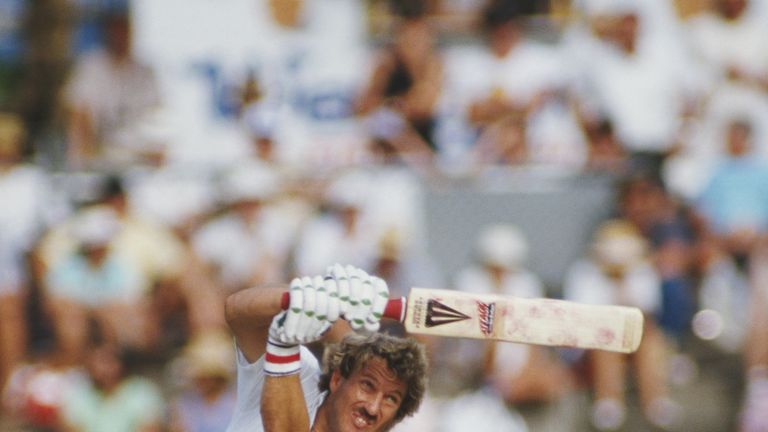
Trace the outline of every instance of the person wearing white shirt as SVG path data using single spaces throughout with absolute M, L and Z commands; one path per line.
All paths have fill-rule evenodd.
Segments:
M 455 110 L 465 133 L 482 141 L 483 132 L 487 127 L 506 122 L 509 118 L 522 117 L 531 150 L 522 162 L 547 163 L 562 166 L 580 166 L 585 160 L 584 138 L 580 132 L 576 118 L 568 103 L 571 76 L 563 62 L 564 58 L 557 47 L 534 40 L 526 34 L 524 26 L 525 12 L 518 2 L 495 1 L 488 4 L 482 15 L 482 32 L 486 44 L 457 47 L 445 51 L 446 74 L 444 95 L 441 101 L 443 116 Z M 489 144 L 490 149 L 503 144 Z
M 254 163 L 237 166 L 223 181 L 223 194 L 225 203 L 228 208 L 223 214 L 202 226 L 192 237 L 192 247 L 199 257 L 212 269 L 216 279 L 227 292 L 233 292 L 258 283 L 280 280 L 285 267 L 291 238 L 291 231 L 271 209 L 270 201 L 279 195 L 282 186 L 279 176 L 268 166 Z
M 716 0 L 713 9 L 696 15 L 688 21 L 687 27 L 690 44 L 697 57 L 713 76 L 716 86 L 728 82 L 768 91 L 768 55 L 763 44 L 768 38 L 768 29 L 757 10 L 757 6 L 755 0 Z
M 656 172 L 663 160 L 676 146 L 683 123 L 683 116 L 687 114 L 699 96 L 703 80 L 691 65 L 691 60 L 684 49 L 676 31 L 654 32 L 653 14 L 646 13 L 636 2 L 621 1 L 617 2 L 604 2 L 607 6 L 587 10 L 590 21 L 602 23 L 602 28 L 592 27 L 592 34 L 576 33 L 582 38 L 574 47 L 583 47 L 587 49 L 570 49 L 577 66 L 580 107 L 586 118 L 598 119 L 607 118 L 612 122 L 619 138 L 640 168 L 646 168 Z
M 110 11 L 103 19 L 105 34 L 105 47 L 87 53 L 76 62 L 63 93 L 64 103 L 68 109 L 67 130 L 69 164 L 76 169 L 88 168 L 122 167 L 143 158 L 144 143 L 137 124 L 161 103 L 159 87 L 154 70 L 135 59 L 131 49 L 131 23 L 127 10 Z
M 603 222 L 594 233 L 591 250 L 587 257 L 574 263 L 566 274 L 563 287 L 564 299 L 589 304 L 611 304 L 638 307 L 644 312 L 645 320 L 643 340 L 637 352 L 629 357 L 601 351 L 588 352 L 586 359 L 594 375 L 592 381 L 594 396 L 591 414 L 592 424 L 600 430 L 615 430 L 623 424 L 626 418 L 625 395 L 625 371 L 631 366 L 637 379 L 641 404 L 647 420 L 658 428 L 669 429 L 682 419 L 679 405 L 669 397 L 666 382 L 665 353 L 668 347 L 663 335 L 653 317 L 661 302 L 661 282 L 658 274 L 648 259 L 648 246 L 636 227 L 625 220 L 614 219 Z

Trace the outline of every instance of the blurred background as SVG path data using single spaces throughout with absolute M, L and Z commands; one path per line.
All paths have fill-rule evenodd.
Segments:
M 233 345 L 223 318 L 223 298 L 239 289 L 319 273 L 335 262 L 354 264 L 386 279 L 394 296 L 416 286 L 640 307 L 646 314 L 645 338 L 637 353 L 630 355 L 460 340 L 427 340 L 432 366 L 430 392 L 419 413 L 396 431 L 768 431 L 768 38 L 767 0 L 0 0 L 0 369 L 1 431 L 223 431 L 235 402 Z

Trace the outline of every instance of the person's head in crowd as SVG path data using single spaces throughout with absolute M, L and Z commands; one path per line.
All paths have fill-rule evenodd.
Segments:
M 387 165 L 399 163 L 401 160 L 400 154 L 396 147 L 387 139 L 383 138 L 372 137 L 369 143 L 369 150 L 372 157 L 372 162 L 375 164 Z
M 434 49 L 435 45 L 435 34 L 431 26 L 427 20 L 419 17 L 410 17 L 401 21 L 397 27 L 394 40 L 395 44 L 395 49 L 403 58 L 407 64 L 419 64 L 421 60 L 429 57 Z
M 614 42 L 625 52 L 630 54 L 635 52 L 637 48 L 638 38 L 641 24 L 640 20 L 640 16 L 637 10 L 633 8 L 630 8 L 617 16 L 614 31 Z
M 268 6 L 273 21 L 279 26 L 287 28 L 295 28 L 301 25 L 302 18 L 302 14 L 304 7 L 304 0 L 268 0 Z
M 353 232 L 356 228 L 360 220 L 361 213 L 365 205 L 368 191 L 366 187 L 367 183 L 362 174 L 353 171 L 342 174 L 331 182 L 326 189 L 325 194 L 325 204 L 339 219 L 347 232 Z
M 124 369 L 123 363 L 119 349 L 116 346 L 108 344 L 101 344 L 88 349 L 86 357 L 86 367 L 95 386 L 100 390 L 107 393 L 116 388 L 120 383 L 123 377 Z
M 424 1 L 418 0 L 394 0 L 390 2 L 390 8 L 393 14 L 397 18 L 396 22 L 397 24 L 393 32 L 394 40 L 394 48 L 404 59 L 407 63 L 416 62 L 418 65 L 418 60 L 426 57 L 433 50 L 434 44 L 434 33 L 430 25 L 426 19 L 427 10 L 427 6 Z
M 118 174 L 109 174 L 103 181 L 101 185 L 97 201 L 109 207 L 121 218 L 127 215 L 129 211 L 129 202 L 123 179 Z
M 486 38 L 488 45 L 493 53 L 498 57 L 503 57 L 514 48 L 522 36 L 522 21 L 525 16 L 525 11 L 520 1 L 512 0 L 491 0 L 484 10 L 481 19 L 482 30 Z
M 377 246 L 377 252 L 375 261 L 373 265 L 374 270 L 373 273 L 386 280 L 392 280 L 394 276 L 397 272 L 404 254 L 405 241 L 402 231 L 395 227 L 391 227 L 383 232 L 379 239 Z
M 648 232 L 653 224 L 659 219 L 667 204 L 667 194 L 666 189 L 660 178 L 647 171 L 640 171 L 629 175 L 621 181 L 618 187 L 618 210 L 621 216 L 632 223 L 644 232 Z
M 752 124 L 747 119 L 737 118 L 730 121 L 726 126 L 726 151 L 729 156 L 733 158 L 738 158 L 746 156 L 750 154 L 752 150 Z
M 627 221 L 619 219 L 612 219 L 604 222 L 599 226 L 593 236 L 592 243 L 592 255 L 595 261 L 609 277 L 622 278 L 629 269 L 647 259 L 648 249 L 648 244 L 640 232 L 634 225 Z
M 0 112 L 0 168 L 4 165 L 12 165 L 16 163 L 20 160 L 27 133 L 22 119 L 16 114 Z
M 510 224 L 495 224 L 484 227 L 478 236 L 476 243 L 476 252 L 478 260 L 485 269 L 496 278 L 501 279 L 504 274 L 522 269 L 528 260 L 529 250 L 529 244 L 524 234 L 517 226 Z
M 235 373 L 235 359 L 230 336 L 218 330 L 207 330 L 196 335 L 189 341 L 182 354 L 182 359 L 186 375 L 196 390 L 205 398 L 215 398 L 228 388 Z
M 749 6 L 749 0 L 715 0 L 714 5 L 715 9 L 719 15 L 729 21 L 736 21 L 743 17 Z
M 104 41 L 107 52 L 116 60 L 123 60 L 131 57 L 132 42 L 131 44 L 132 32 L 131 17 L 127 5 L 111 8 L 106 12 L 102 18 L 102 26 L 104 34 Z
M 597 37 L 616 45 L 624 51 L 630 53 L 635 51 L 640 23 L 640 17 L 637 2 L 630 0 L 584 0 L 583 7 L 590 22 L 590 26 Z
M 83 361 L 86 372 L 94 387 L 104 394 L 108 394 L 119 388 L 125 377 L 129 375 L 130 369 L 135 367 L 137 359 L 132 359 L 128 351 L 124 350 L 109 337 L 107 330 L 98 325 L 95 321 L 91 321 L 89 325 L 88 344 Z
M 251 153 L 255 159 L 266 162 L 274 162 L 276 158 L 276 148 L 275 137 L 278 121 L 278 114 L 277 109 L 264 102 L 257 102 L 248 106 L 243 114 L 246 130 L 249 136 L 251 145 Z
M 109 253 L 111 242 L 118 233 L 120 229 L 120 223 L 118 217 L 113 210 L 108 207 L 102 206 L 95 206 L 84 209 L 77 215 L 73 227 L 73 235 L 78 243 L 80 252 L 92 267 L 98 267 L 102 265 Z
M 587 128 L 587 136 L 589 148 L 589 158 L 588 165 L 591 170 L 598 171 L 620 173 L 625 166 L 626 160 L 626 153 L 615 131 L 614 124 L 608 119 L 600 119 Z
M 278 177 L 271 167 L 261 163 L 248 163 L 228 173 L 223 182 L 223 193 L 224 203 L 230 211 L 232 211 L 244 220 L 251 221 L 258 217 L 264 204 L 273 199 L 279 192 L 280 185 Z

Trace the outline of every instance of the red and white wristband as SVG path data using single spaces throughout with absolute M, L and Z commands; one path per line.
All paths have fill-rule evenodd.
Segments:
M 300 353 L 300 345 L 286 345 L 276 341 L 269 340 L 266 347 L 264 367 L 264 372 L 270 376 L 284 376 L 299 373 L 301 368 Z

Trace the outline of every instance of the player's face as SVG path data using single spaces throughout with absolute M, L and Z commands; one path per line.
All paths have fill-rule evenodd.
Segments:
M 329 417 L 332 432 L 386 431 L 393 425 L 395 416 L 406 392 L 406 386 L 386 365 L 385 361 L 379 358 L 370 360 L 359 370 L 351 374 L 349 378 L 343 378 L 337 371 L 332 375 L 330 386 L 331 412 Z

